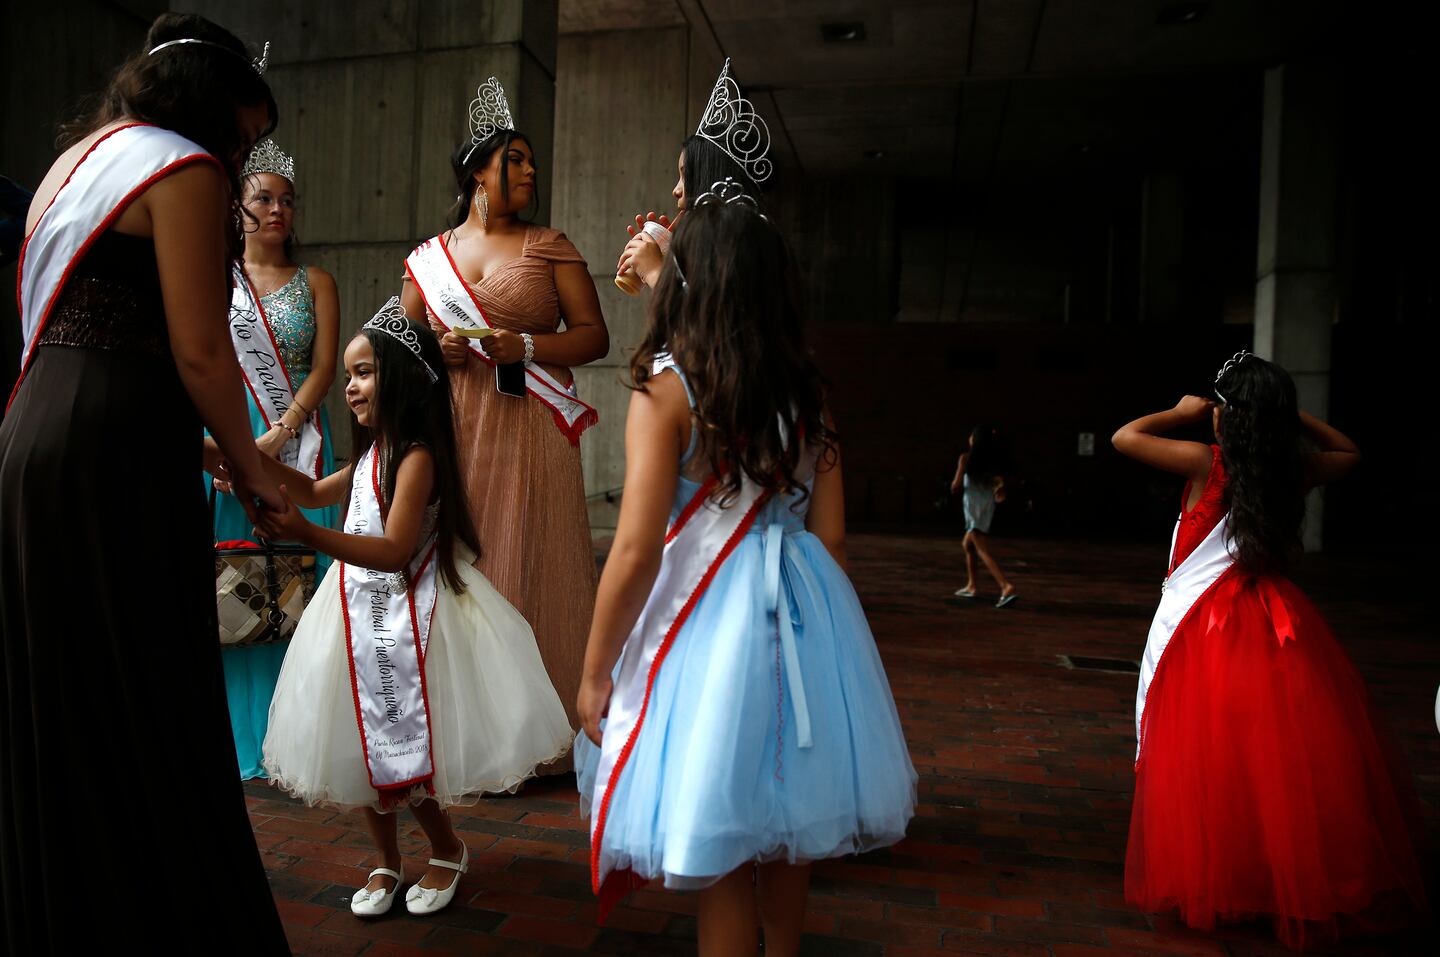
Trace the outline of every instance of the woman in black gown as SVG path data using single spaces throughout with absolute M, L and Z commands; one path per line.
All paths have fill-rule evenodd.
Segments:
M 252 507 L 280 504 L 263 475 L 243 402 L 242 383 L 227 331 L 228 261 L 238 249 L 236 173 L 255 140 L 274 125 L 275 101 L 237 38 L 201 17 L 166 14 L 152 25 L 144 50 L 121 68 L 103 102 L 41 184 L 27 226 L 29 248 L 22 258 L 22 301 L 54 302 L 42 315 L 22 314 L 34 347 L 0 431 L 0 903 L 0 952 L 29 955 L 89 953 L 97 934 L 154 953 L 289 954 L 247 817 L 230 734 L 217 637 L 207 504 L 194 477 L 201 465 L 203 423 L 229 459 L 237 494 Z M 118 193 L 112 214 L 76 224 L 68 214 L 78 206 L 106 208 L 86 178 L 102 170 Z M 69 229 L 89 239 L 62 270 L 46 265 L 44 249 Z

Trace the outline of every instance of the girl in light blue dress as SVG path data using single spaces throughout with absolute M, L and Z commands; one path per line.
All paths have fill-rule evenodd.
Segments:
M 770 956 L 797 952 L 812 862 L 900 841 L 913 812 L 916 780 L 885 671 L 860 604 L 845 571 L 844 516 L 838 445 L 822 408 L 821 379 L 804 346 L 783 240 L 751 203 L 716 184 L 682 220 L 663 268 L 632 374 L 636 384 L 626 425 L 626 490 L 613 547 L 601 578 L 578 704 L 583 731 L 576 744 L 581 806 L 590 819 L 592 879 L 603 916 L 627 890 L 656 878 L 668 887 L 697 890 L 701 954 L 753 954 L 760 929 Z
M 334 279 L 319 267 L 298 265 L 293 261 L 294 163 L 267 140 L 254 151 L 243 176 L 245 210 L 250 214 L 245 223 L 245 270 L 273 335 L 294 392 L 291 408 L 272 426 L 252 395 L 248 405 L 252 430 L 261 451 L 274 457 L 295 435 L 307 416 L 318 412 L 321 432 L 320 474 L 330 474 L 335 468 L 329 417 L 322 403 L 334 379 L 338 346 L 338 300 Z M 241 780 L 265 776 L 260 760 L 272 696 L 289 641 L 222 649 L 226 689 Z M 233 495 L 215 495 L 214 532 L 216 542 L 256 540 L 252 524 Z M 338 506 L 303 511 L 312 523 L 333 528 L 338 522 Z M 317 555 L 316 582 L 323 579 L 331 561 L 328 556 Z

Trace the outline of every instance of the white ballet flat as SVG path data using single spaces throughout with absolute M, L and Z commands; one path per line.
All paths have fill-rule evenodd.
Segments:
M 423 888 L 417 883 L 408 890 L 406 896 L 406 906 L 409 913 L 415 915 L 424 915 L 434 913 L 448 906 L 455 894 L 461 877 L 468 869 L 468 847 L 462 843 L 462 856 L 458 863 L 431 857 L 428 862 L 431 865 L 452 869 L 457 872 L 449 886 L 443 889 Z
M 373 891 L 362 888 L 351 897 L 351 910 L 356 916 L 371 917 L 383 915 L 391 908 L 395 895 L 394 891 L 382 888 Z M 395 889 L 397 891 L 403 879 L 403 874 L 387 868 L 381 867 L 371 871 L 368 878 L 372 881 L 377 875 L 395 879 Z

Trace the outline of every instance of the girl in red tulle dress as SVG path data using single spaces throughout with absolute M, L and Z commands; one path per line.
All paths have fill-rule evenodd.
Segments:
M 1137 419 L 1118 431 L 1113 440 L 1118 452 L 1188 479 L 1162 596 L 1147 642 L 1137 700 L 1136 786 L 1125 871 L 1125 898 L 1146 911 L 1175 909 L 1192 927 L 1211 928 L 1219 920 L 1265 915 L 1274 921 L 1278 937 L 1292 948 L 1347 928 L 1381 930 L 1395 927 L 1426 907 L 1407 817 L 1409 779 L 1377 730 L 1364 682 L 1319 613 L 1282 571 L 1298 550 L 1305 489 L 1340 478 L 1358 463 L 1359 452 L 1347 436 L 1297 409 L 1294 381 L 1281 368 L 1243 351 L 1224 365 L 1215 385 L 1218 402 L 1189 395 L 1173 409 Z M 1161 434 L 1211 417 L 1218 445 L 1163 438 Z

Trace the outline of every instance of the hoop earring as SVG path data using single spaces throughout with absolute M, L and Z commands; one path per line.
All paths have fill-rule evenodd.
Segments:
M 478 184 L 472 200 L 472 205 L 479 216 L 482 229 L 488 224 L 488 195 L 483 186 Z

